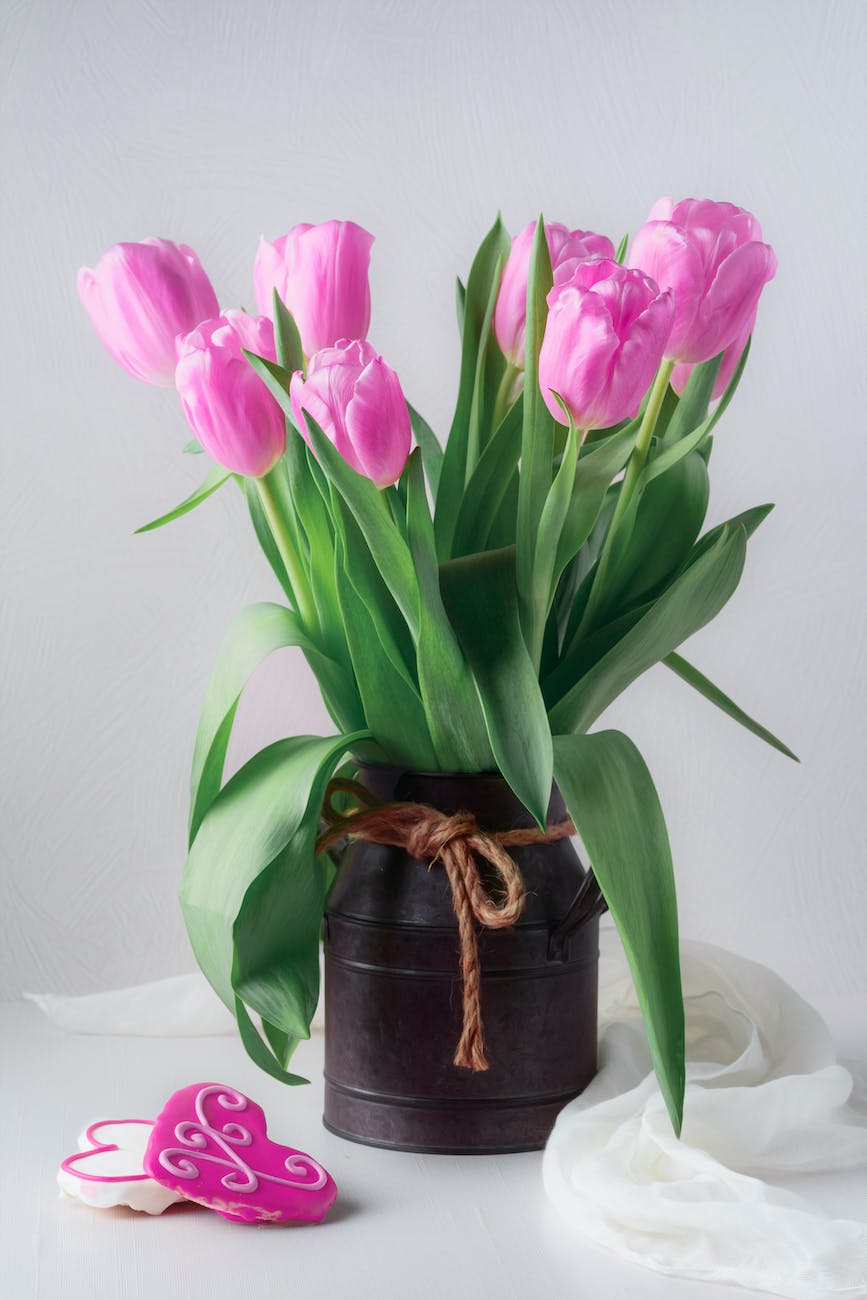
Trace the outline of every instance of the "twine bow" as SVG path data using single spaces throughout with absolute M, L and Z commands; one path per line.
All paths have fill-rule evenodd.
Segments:
M 448 815 L 427 804 L 409 801 L 379 804 L 364 786 L 353 780 L 333 778 L 328 785 L 321 816 L 326 825 L 316 841 L 317 854 L 339 838 L 350 837 L 404 849 L 413 858 L 433 865 L 441 860 L 449 880 L 460 939 L 463 992 L 463 1026 L 453 1063 L 475 1071 L 487 1070 L 481 1013 L 480 970 L 476 923 L 495 930 L 513 925 L 522 913 L 526 892 L 521 873 L 505 846 L 551 843 L 575 834 L 575 826 L 568 817 L 542 831 L 537 827 L 491 832 L 482 830 L 473 814 L 464 810 Z M 484 858 L 496 872 L 499 898 L 493 898 L 481 880 L 476 858 Z M 354 795 L 360 804 L 343 815 L 335 810 L 331 800 L 337 791 Z

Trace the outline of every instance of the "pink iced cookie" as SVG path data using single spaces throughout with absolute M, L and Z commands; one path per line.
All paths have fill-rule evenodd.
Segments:
M 337 1186 L 325 1169 L 305 1153 L 273 1143 L 267 1136 L 263 1109 L 239 1092 L 223 1085 L 198 1082 L 174 1093 L 157 1118 L 147 1144 L 143 1162 L 145 1171 L 165 1187 L 218 1212 L 227 1219 L 247 1222 L 320 1221 L 337 1198 Z
M 101 1120 L 90 1124 L 79 1138 L 79 1152 L 66 1158 L 61 1165 L 57 1176 L 58 1184 L 66 1194 L 92 1207 L 103 1208 L 126 1206 L 134 1210 L 151 1214 L 160 1214 L 170 1205 L 181 1199 L 180 1195 L 150 1178 L 143 1170 L 143 1156 L 153 1125 L 149 1120 L 128 1119 L 124 1120 Z

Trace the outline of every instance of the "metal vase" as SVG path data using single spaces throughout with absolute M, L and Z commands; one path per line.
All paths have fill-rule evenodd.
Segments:
M 479 929 L 483 1025 L 489 1070 L 477 1073 L 452 1064 L 462 1025 L 460 943 L 446 871 L 391 847 L 356 840 L 344 852 L 325 917 L 325 1127 L 349 1140 L 394 1149 L 448 1154 L 499 1153 L 538 1149 L 544 1146 L 559 1110 L 585 1087 L 596 1071 L 597 1031 L 598 916 L 604 906 L 592 874 L 584 870 L 569 840 L 510 848 L 528 890 L 523 916 L 515 926 L 500 930 Z M 488 831 L 532 826 L 533 820 L 500 775 L 410 772 L 397 767 L 361 765 L 358 778 L 378 800 L 422 801 L 449 815 L 465 809 Z M 557 787 L 553 788 L 547 821 L 556 823 L 567 815 Z

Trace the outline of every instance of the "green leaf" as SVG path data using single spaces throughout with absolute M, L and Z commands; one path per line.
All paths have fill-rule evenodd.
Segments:
M 263 1026 L 268 1042 L 264 1042 L 249 1013 L 240 998 L 236 997 L 233 1008 L 241 1040 L 247 1054 L 259 1068 L 282 1083 L 292 1086 L 310 1083 L 305 1077 L 288 1072 L 285 1068 L 300 1039 L 283 1033 L 263 1020 Z
M 436 755 L 429 735 L 426 716 L 418 690 L 405 661 L 404 650 L 398 642 L 388 602 L 398 620 L 400 616 L 386 588 L 378 589 L 379 575 L 373 565 L 361 534 L 347 508 L 337 498 L 336 517 L 339 523 L 338 541 L 335 555 L 335 578 L 348 645 L 367 725 L 389 760 L 421 770 L 436 768 Z
M 501 269 L 510 249 L 510 240 L 499 216 L 482 242 L 474 260 L 467 283 L 459 387 L 455 412 L 445 449 L 437 499 L 435 526 L 438 554 L 442 560 L 450 555 L 455 525 L 466 482 L 476 464 L 471 457 L 471 423 L 476 422 L 476 444 L 482 395 L 476 391 L 485 378 L 485 347 L 490 338 L 490 325 Z
M 283 462 L 289 487 L 290 507 L 297 516 L 302 551 L 308 557 L 309 583 L 322 632 L 323 648 L 338 662 L 348 666 L 345 638 L 340 617 L 334 577 L 334 528 L 329 507 L 326 503 L 330 498 L 326 480 L 313 454 L 301 435 L 291 425 L 287 430 L 287 450 Z
M 273 315 L 277 361 L 289 374 L 304 368 L 304 355 L 300 335 L 294 318 L 274 287 L 273 294 Z
M 444 607 L 440 590 L 434 532 L 425 492 L 422 468 L 417 452 L 410 456 L 407 478 L 407 519 L 409 539 L 420 590 L 420 624 L 417 651 L 419 686 L 439 767 L 447 771 L 488 771 L 494 764 L 481 707 L 473 678 Z
M 198 440 L 194 438 L 187 442 L 181 451 L 186 454 L 203 454 L 204 449 L 198 441 Z
M 539 522 L 551 482 L 555 422 L 544 401 L 538 384 L 538 361 L 547 318 L 547 295 L 553 282 L 550 258 L 542 215 L 537 221 L 529 262 L 526 320 L 526 342 L 521 462 L 517 513 L 516 540 L 516 572 L 521 620 L 532 663 L 539 665 L 545 618 L 541 602 L 534 597 L 533 582 L 535 548 Z
M 688 434 L 706 419 L 714 386 L 725 354 L 720 352 L 716 357 L 694 366 L 684 390 L 678 400 L 671 417 L 664 426 L 666 442 L 676 442 Z M 675 392 L 670 386 L 669 393 Z
M 738 387 L 750 350 L 749 340 L 732 377 L 717 406 L 710 416 L 687 435 L 669 446 L 668 432 L 663 449 L 659 451 L 648 462 L 639 481 L 642 487 L 654 478 L 663 473 L 692 451 L 698 449 L 712 431 L 727 408 Z
M 623 944 L 646 1027 L 652 1061 L 676 1136 L 681 1132 L 685 1084 L 685 1025 L 680 970 L 676 892 L 669 842 L 661 806 L 649 771 L 634 745 L 623 733 L 608 731 L 587 735 L 553 737 L 555 778 L 583 844 Z
M 467 476 L 472 473 L 480 455 L 500 421 L 498 413 L 498 397 L 507 367 L 506 360 L 496 341 L 493 329 L 493 321 L 502 273 L 508 253 L 504 251 L 496 263 L 480 338 L 475 381 L 471 406 L 467 446 Z
M 453 560 L 441 566 L 440 577 L 445 607 L 474 674 L 494 759 L 510 787 L 540 825 L 544 828 L 551 792 L 552 770 L 551 736 L 536 673 L 523 640 L 516 597 L 514 547 Z
M 231 472 L 220 466 L 216 466 L 210 471 L 198 488 L 176 507 L 158 518 L 135 530 L 136 534 L 152 531 L 181 517 L 195 508 L 219 489 L 231 476 Z
M 586 538 L 565 569 L 556 597 L 557 610 L 558 642 L 561 658 L 572 651 L 578 643 L 578 631 L 582 624 L 591 589 L 595 583 L 599 559 L 615 511 L 622 480 L 610 484 L 603 497 L 601 508 Z
M 337 547 L 342 552 L 334 557 L 334 580 L 343 605 L 343 576 L 349 581 L 377 628 L 377 636 L 391 665 L 414 690 L 417 686 L 415 648 L 405 620 L 377 566 L 357 521 L 336 488 L 332 486 L 332 512 L 337 532 Z
M 436 435 L 424 419 L 414 407 L 407 403 L 413 433 L 420 449 L 425 472 L 430 486 L 434 503 L 437 496 L 443 461 L 443 452 Z
M 232 623 L 221 645 L 206 693 L 199 721 L 192 763 L 189 838 L 192 842 L 206 812 L 219 792 L 226 753 L 236 709 L 243 689 L 256 668 L 277 649 L 295 645 L 302 649 L 327 696 L 337 701 L 341 713 L 348 717 L 354 729 L 364 725 L 360 702 L 353 684 L 338 667 L 314 646 L 302 629 L 296 615 L 289 609 L 273 603 L 263 602 L 248 606 Z
M 634 524 L 626 546 L 610 579 L 612 592 L 607 607 L 616 611 L 647 597 L 676 573 L 687 558 L 704 522 L 709 498 L 709 481 L 706 464 L 698 454 L 694 453 L 679 462 L 666 474 L 651 481 L 640 499 Z
M 716 526 L 699 539 L 688 558 L 687 564 L 693 564 L 717 544 L 722 536 L 740 527 L 744 529 L 748 540 L 774 508 L 772 502 L 746 510 Z
M 560 466 L 549 490 L 540 518 L 535 547 L 533 579 L 533 601 L 537 616 L 543 626 L 550 610 L 559 574 L 556 564 L 562 535 L 572 501 L 578 454 L 577 432 L 570 416 L 568 438 Z
M 668 428 L 677 410 L 680 399 L 674 388 L 669 382 L 663 397 L 652 441 L 657 445 L 665 440 Z M 647 399 L 642 400 L 642 415 Z
M 456 280 L 456 310 L 459 333 L 463 338 L 465 316 L 466 312 L 466 297 L 467 291 L 465 286 L 458 276 Z
M 581 646 L 565 658 L 543 685 L 552 729 L 554 733 L 585 732 L 608 706 L 640 675 L 713 619 L 736 589 L 743 569 L 746 547 L 746 531 L 741 527 L 723 533 L 715 545 L 682 572 L 625 634 L 576 680 L 574 659 L 581 656 Z
M 516 546 L 517 512 L 520 474 L 516 468 L 509 481 L 505 493 L 490 527 L 485 546 L 485 550 L 493 550 Z
M 453 551 L 455 556 L 470 554 L 485 548 L 492 526 L 508 490 L 520 457 L 521 445 L 523 398 L 521 397 L 510 407 L 493 436 L 487 443 L 467 484 L 459 509 L 454 536 Z
M 568 648 L 561 667 L 547 671 L 543 685 L 546 700 L 556 699 L 553 682 L 547 680 L 556 670 L 558 682 L 575 682 L 647 612 L 653 602 L 649 600 L 621 615 L 614 614 L 613 620 L 577 640 L 576 633 L 594 574 L 594 570 L 615 504 L 619 483 L 615 483 L 610 488 L 598 520 L 571 566 L 569 588 L 557 596 L 564 606 L 560 611 L 561 644 Z M 692 564 L 714 546 L 725 533 L 743 525 L 748 539 L 772 509 L 772 504 L 750 509 L 713 528 L 696 543 L 687 557 L 685 568 Z M 645 562 L 652 568 L 655 562 L 652 555 L 645 555 Z M 667 540 L 663 545 L 663 552 L 668 549 Z
M 408 546 L 396 525 L 385 501 L 371 480 L 357 473 L 339 453 L 309 413 L 304 411 L 311 445 L 322 469 L 348 506 L 360 528 L 376 564 L 404 617 L 414 640 L 417 639 L 419 622 L 417 582 Z
M 627 232 L 622 237 L 615 253 L 615 261 L 619 264 L 623 264 L 626 256 L 629 240 L 629 233 Z
M 269 1021 L 272 1027 L 296 1039 L 309 1036 L 309 1025 L 319 994 L 319 932 L 325 896 L 326 879 L 313 851 L 326 783 L 340 757 L 368 732 L 339 737 L 302 736 L 276 742 L 255 756 L 227 783 L 207 811 L 189 853 L 181 887 L 181 903 L 191 943 L 201 969 L 225 1005 L 237 1014 L 237 1000 Z M 243 1015 L 238 1018 L 248 1050 L 251 1043 Z
M 632 423 L 579 457 L 573 487 L 571 503 L 558 547 L 555 568 L 555 579 L 558 579 L 563 570 L 586 541 L 598 518 L 608 489 L 614 477 L 627 463 L 637 436 L 638 422 Z
M 242 349 L 243 354 L 258 376 L 281 406 L 288 418 L 294 422 L 294 418 L 288 396 L 292 373 L 289 369 L 278 363 L 262 357 L 246 349 Z
M 667 667 L 730 717 L 754 735 L 763 740 L 772 747 L 796 762 L 801 761 L 790 749 L 767 729 L 747 714 L 695 667 L 676 653 L 671 653 L 662 660 Z

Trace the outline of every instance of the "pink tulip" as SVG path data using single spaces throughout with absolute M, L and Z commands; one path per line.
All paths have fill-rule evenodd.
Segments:
M 180 341 L 176 382 L 183 409 L 193 432 L 213 459 L 232 472 L 249 477 L 262 477 L 275 465 L 285 450 L 285 416 L 242 352 L 242 348 L 273 361 L 276 357 L 272 321 L 230 309 L 220 316 L 204 322 Z
M 502 352 L 514 367 L 523 369 L 525 360 L 526 300 L 530 258 L 536 223 L 530 223 L 513 239 L 510 254 L 503 271 L 493 322 L 495 336 Z M 570 231 L 561 223 L 545 223 L 545 232 L 556 284 L 570 278 L 577 262 L 593 257 L 614 258 L 615 248 L 606 236 L 579 230 Z
M 172 386 L 177 360 L 175 339 L 219 312 L 219 304 L 211 284 L 192 248 L 163 239 L 149 238 L 141 242 L 114 244 L 102 257 L 94 268 L 81 267 L 77 280 L 78 293 L 100 339 L 112 356 L 135 378 L 158 386 Z
M 606 258 L 579 262 L 568 280 L 554 285 L 547 298 L 549 313 L 539 359 L 539 384 L 548 409 L 561 424 L 567 423 L 563 412 L 553 395 L 555 391 L 565 402 L 578 429 L 609 427 L 626 418 L 634 418 L 660 363 L 671 327 L 674 308 L 671 292 L 660 293 L 655 282 L 638 270 L 629 270 Z
M 716 400 L 722 396 L 733 376 L 754 327 L 755 316 L 749 323 L 742 335 L 726 349 L 712 392 L 711 400 Z M 678 394 L 682 394 L 694 368 L 692 364 L 680 363 L 675 366 L 670 378 L 671 385 Z
M 746 334 L 754 320 L 762 288 L 775 275 L 777 263 L 772 248 L 763 242 L 760 224 L 750 213 L 729 203 L 688 199 L 675 204 L 668 198 L 658 200 L 651 210 L 648 222 L 638 231 L 630 247 L 628 263 L 654 277 L 662 288 L 673 291 L 675 302 L 674 322 L 665 355 L 676 362 L 697 363 L 713 358 Z
M 333 345 L 341 338 L 364 339 L 370 324 L 369 261 L 374 237 L 355 223 L 332 220 L 319 225 L 300 224 L 273 242 L 260 241 L 253 272 L 256 299 L 261 314 L 271 316 L 274 287 L 291 313 L 298 328 L 305 357 Z
M 399 478 L 408 457 L 411 438 L 411 426 L 406 402 L 397 376 L 366 341 L 341 339 L 336 345 L 317 352 L 309 362 L 306 381 L 298 371 L 292 377 L 289 390 L 297 427 L 308 437 L 303 411 L 308 411 L 342 456 L 358 473 L 371 479 L 379 487 L 387 486 Z

